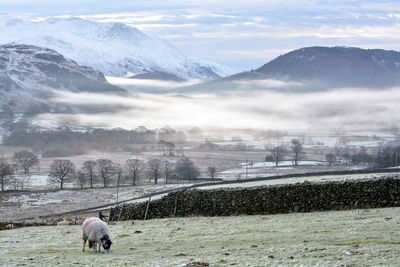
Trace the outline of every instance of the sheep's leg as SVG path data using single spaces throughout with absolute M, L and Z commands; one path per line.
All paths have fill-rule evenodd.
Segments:
M 84 253 L 85 249 L 85 245 L 88 239 L 88 238 L 84 232 L 82 234 L 83 244 L 83 248 L 82 250 Z
M 101 243 L 99 243 L 98 246 L 98 253 L 101 253 Z
M 98 243 L 94 242 L 94 253 L 98 252 L 97 251 L 97 244 Z

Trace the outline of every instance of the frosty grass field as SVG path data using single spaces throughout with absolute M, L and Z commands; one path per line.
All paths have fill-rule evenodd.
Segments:
M 400 219 L 400 208 L 283 214 L 277 215 L 226 217 L 202 217 L 159 219 L 144 221 L 127 221 L 108 226 L 113 243 L 110 254 L 96 254 L 91 251 L 82 252 L 81 227 L 77 225 L 71 226 L 30 227 L 0 232 L 0 266 L 185 266 L 195 262 L 207 263 L 211 266 L 397 266 L 400 261 L 400 233 L 399 229 Z

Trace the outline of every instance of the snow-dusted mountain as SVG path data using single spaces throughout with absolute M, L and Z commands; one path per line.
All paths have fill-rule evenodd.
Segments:
M 135 28 L 119 23 L 100 23 L 77 18 L 51 18 L 40 21 L 31 21 L 12 18 L 7 15 L 0 15 L 0 44 L 14 43 L 21 44 L 29 44 L 53 49 L 65 56 L 72 59 L 81 65 L 86 65 L 102 71 L 106 76 L 131 76 L 135 74 L 158 72 L 169 73 L 183 79 L 199 79 L 208 80 L 233 74 L 236 71 L 231 68 L 201 60 L 194 60 L 186 56 L 171 44 L 164 40 L 144 33 Z
M 61 107 L 54 103 L 50 103 L 49 100 L 54 94 L 54 90 L 60 90 L 74 92 L 124 92 L 124 90 L 108 83 L 102 73 L 89 67 L 81 66 L 75 62 L 66 58 L 54 50 L 28 45 L 0 45 L 0 107 L 2 111 L 9 110 L 20 113 L 35 113 L 47 111 L 67 111 L 68 107 Z
M 364 49 L 353 47 L 345 47 L 341 46 L 333 47 L 322 47 L 317 46 L 298 49 L 278 57 L 270 62 L 255 70 L 256 73 L 269 77 L 284 77 L 293 80 L 301 81 L 312 80 L 325 84 L 342 87 L 350 86 L 376 88 L 380 88 L 400 85 L 400 53 L 396 51 L 385 50 L 381 49 Z
M 254 70 L 239 73 L 226 77 L 186 88 L 181 88 L 181 91 L 210 91 L 212 92 L 224 90 L 274 90 L 282 92 L 299 92 L 322 91 L 329 90 L 333 88 L 359 87 L 363 88 L 380 89 L 400 86 L 400 52 L 380 49 L 363 49 L 359 48 L 338 46 L 334 47 L 323 47 L 315 46 L 313 47 L 306 47 L 289 52 L 274 59 L 260 67 Z

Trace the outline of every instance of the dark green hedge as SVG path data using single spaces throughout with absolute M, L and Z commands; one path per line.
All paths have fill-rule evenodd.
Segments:
M 235 189 L 205 190 L 188 190 L 171 193 L 159 200 L 152 201 L 149 206 L 148 218 L 156 218 L 194 216 L 220 216 L 243 215 L 270 214 L 296 212 L 304 212 L 334 210 L 392 207 L 399 206 L 400 192 L 400 182 L 398 178 L 389 177 L 372 180 L 367 180 L 321 183 L 302 183 L 277 186 Z M 147 203 L 122 205 L 110 209 L 110 220 L 140 220 L 144 219 Z

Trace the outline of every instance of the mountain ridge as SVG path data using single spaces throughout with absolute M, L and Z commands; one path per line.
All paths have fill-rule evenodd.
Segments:
M 109 84 L 105 78 L 103 73 L 86 66 L 82 66 L 51 49 L 29 45 L 9 45 L 0 45 L 0 102 L 2 109 L 9 109 L 15 112 L 25 113 L 23 112 L 33 113 L 45 111 L 57 111 L 56 109 L 68 111 L 69 107 L 63 107 L 49 102 L 49 99 L 54 96 L 55 90 L 74 92 L 99 92 L 122 93 L 126 92 L 122 88 Z
M 292 80 L 319 80 L 341 86 L 354 86 L 377 87 L 382 87 L 400 84 L 400 53 L 392 50 L 376 49 L 365 49 L 354 47 L 333 46 L 335 47 L 312 46 L 298 49 L 278 57 L 255 70 L 257 72 L 272 77 L 283 77 Z
M 88 66 L 102 71 L 105 75 L 121 77 L 154 72 L 163 72 L 173 74 L 185 80 L 192 79 L 210 80 L 235 73 L 231 68 L 201 60 L 197 61 L 188 57 L 168 42 L 155 36 L 144 33 L 137 29 L 121 23 L 101 23 L 74 17 L 64 18 L 50 18 L 39 21 L 32 21 L 17 19 L 0 14 L 0 43 L 6 43 L 27 44 L 50 48 L 75 61 L 79 64 Z
M 314 46 L 312 47 L 306 47 L 294 50 L 279 56 L 256 69 L 239 73 L 202 84 L 184 88 L 185 91 L 199 91 L 206 90 L 210 91 L 252 89 L 255 90 L 271 90 L 285 92 L 298 92 L 321 91 L 328 90 L 332 88 L 358 87 L 374 89 L 382 89 L 396 86 L 400 86 L 400 52 L 391 50 L 377 49 L 365 49 L 354 47 L 333 46 L 335 47 Z M 255 83 L 244 86 L 246 81 L 259 81 Z M 280 81 L 282 86 L 278 86 L 273 81 Z M 261 81 L 266 81 L 264 86 Z

